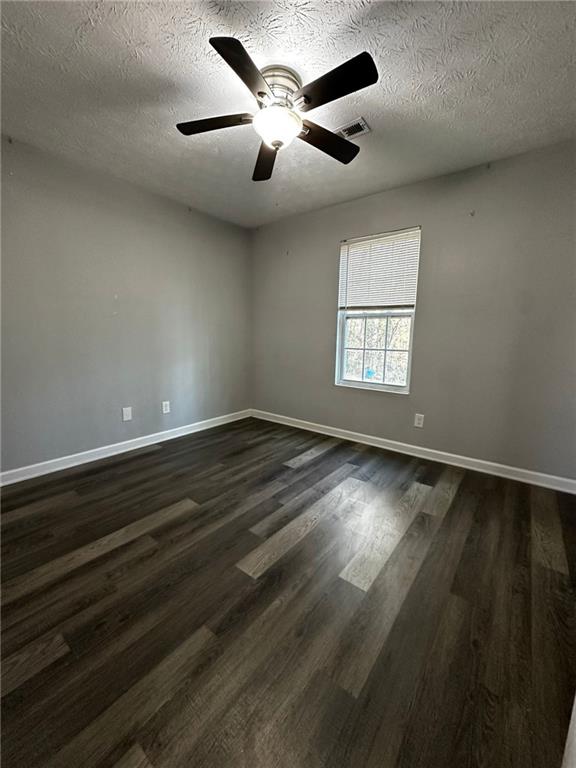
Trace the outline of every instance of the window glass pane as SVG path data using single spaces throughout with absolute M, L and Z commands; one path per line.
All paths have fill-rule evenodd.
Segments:
M 388 323 L 388 333 L 387 348 L 405 350 L 409 350 L 410 340 L 411 317 L 390 317 Z
M 364 358 L 364 380 L 370 382 L 383 383 L 384 363 L 384 357 L 385 353 L 380 351 L 374 351 L 366 350 Z
M 408 352 L 386 352 L 385 383 L 398 386 L 405 386 L 407 382 L 408 366 Z
M 357 347 L 362 348 L 364 345 L 364 325 L 365 321 L 364 318 L 346 318 L 345 347 Z
M 344 378 L 354 380 L 362 380 L 363 351 L 354 350 L 345 350 L 344 361 Z
M 386 345 L 386 328 L 387 318 L 367 318 L 366 323 L 366 348 L 384 349 Z

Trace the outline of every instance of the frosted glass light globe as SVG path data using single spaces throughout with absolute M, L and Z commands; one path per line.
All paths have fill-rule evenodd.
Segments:
M 253 116 L 253 126 L 255 130 L 266 144 L 272 148 L 280 149 L 287 146 L 302 130 L 303 125 L 300 116 L 294 111 L 286 107 L 279 105 L 273 105 L 263 108 Z

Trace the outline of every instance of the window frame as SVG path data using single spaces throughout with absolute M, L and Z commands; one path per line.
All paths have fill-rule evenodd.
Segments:
M 411 372 L 414 325 L 415 307 L 401 309 L 397 308 L 386 308 L 363 311 L 356 309 L 348 310 L 338 309 L 338 326 L 336 385 L 341 386 L 392 392 L 398 394 L 409 394 Z M 345 327 L 347 318 L 384 318 L 404 317 L 411 317 L 409 348 L 398 350 L 390 348 L 372 350 L 366 347 L 359 348 L 365 355 L 365 351 L 384 351 L 384 371 L 387 352 L 396 351 L 407 353 L 408 361 L 406 381 L 406 385 L 396 385 L 383 382 L 370 382 L 353 379 L 345 379 L 344 374 L 344 362 L 346 350 L 351 349 L 345 345 Z M 364 371 L 364 362 L 362 367 Z
M 346 309 L 338 306 L 337 315 L 336 359 L 335 374 L 335 385 L 338 386 L 406 395 L 410 394 L 414 332 L 421 249 L 421 239 L 418 257 L 418 273 L 416 287 L 416 294 L 413 305 L 405 306 L 371 307 Z M 344 367 L 345 353 L 347 349 L 345 342 L 346 320 L 350 317 L 372 318 L 379 317 L 407 317 L 411 317 L 409 346 L 407 350 L 398 350 L 408 353 L 408 361 L 406 381 L 406 385 L 397 385 L 344 378 Z M 340 243 L 340 248 L 345 244 L 378 238 L 395 232 L 391 232 L 354 239 Z M 383 351 L 386 353 L 393 350 L 387 348 Z M 364 357 L 363 359 L 362 370 L 364 374 Z M 367 347 L 362 348 L 365 355 Z M 384 358 L 384 372 L 386 363 Z

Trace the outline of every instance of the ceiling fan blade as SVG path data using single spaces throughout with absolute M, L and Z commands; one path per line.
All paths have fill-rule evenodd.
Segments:
M 374 61 L 368 52 L 363 52 L 320 77 L 316 80 L 301 87 L 294 95 L 294 100 L 300 110 L 305 112 L 360 90 L 377 82 L 378 74 Z
M 235 126 L 247 124 L 252 121 L 252 115 L 249 113 L 240 113 L 238 114 L 227 115 L 180 123 L 176 126 L 179 131 L 186 136 Z
M 212 46 L 235 72 L 257 99 L 261 101 L 265 95 L 273 100 L 273 94 L 268 84 L 252 60 L 240 41 L 231 37 L 212 37 L 209 41 Z
M 344 164 L 350 163 L 356 156 L 360 149 L 357 145 L 318 125 L 307 120 L 303 120 L 303 124 L 307 131 L 299 135 L 299 138 Z
M 253 174 L 252 179 L 254 181 L 261 181 L 270 179 L 276 158 L 277 150 L 268 146 L 262 141 L 260 148 Z

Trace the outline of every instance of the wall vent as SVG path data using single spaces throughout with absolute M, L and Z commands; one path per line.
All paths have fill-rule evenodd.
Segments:
M 366 121 L 363 117 L 359 117 L 342 126 L 335 131 L 340 137 L 347 139 L 351 139 L 367 133 L 371 130 Z

